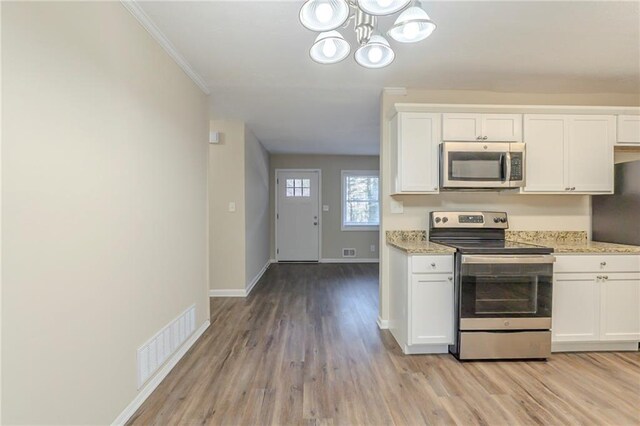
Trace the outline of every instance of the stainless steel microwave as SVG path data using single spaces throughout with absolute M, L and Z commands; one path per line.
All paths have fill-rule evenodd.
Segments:
M 441 142 L 440 147 L 440 187 L 444 190 L 478 190 L 505 189 L 523 187 L 525 183 L 525 143 L 497 142 Z

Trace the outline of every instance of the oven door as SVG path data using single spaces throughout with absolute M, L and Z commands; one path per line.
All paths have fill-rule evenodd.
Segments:
M 551 255 L 519 255 L 515 256 L 495 255 L 462 255 L 459 280 L 460 290 L 459 310 L 460 316 L 459 330 L 548 330 L 551 326 L 552 290 L 553 264 L 556 258 Z

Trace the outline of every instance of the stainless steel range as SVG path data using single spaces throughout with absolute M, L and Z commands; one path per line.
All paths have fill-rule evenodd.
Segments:
M 505 230 L 509 226 L 506 212 L 442 212 L 430 213 L 430 241 L 450 246 L 456 249 L 455 258 L 455 291 L 457 318 L 456 323 L 456 342 L 449 350 L 460 360 L 499 359 L 545 359 L 550 355 L 551 341 L 552 282 L 554 257 L 552 248 L 505 241 Z

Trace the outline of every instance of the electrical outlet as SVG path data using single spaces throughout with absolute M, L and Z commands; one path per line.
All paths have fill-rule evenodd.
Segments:
M 376 250 L 376 246 L 374 245 L 370 245 L 370 250 L 373 254 Z
M 328 212 L 329 210 L 329 205 L 323 205 L 322 208 L 323 212 Z

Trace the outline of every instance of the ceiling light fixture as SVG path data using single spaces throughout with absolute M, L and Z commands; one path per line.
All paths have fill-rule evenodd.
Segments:
M 340 33 L 336 31 L 330 31 L 319 34 L 310 50 L 310 55 L 313 60 L 321 64 L 331 64 L 339 62 L 346 58 L 350 52 L 350 46 L 348 42 L 346 42 Z
M 346 0 L 307 0 L 301 8 L 299 17 L 302 24 L 307 28 L 313 31 L 331 31 L 343 25 L 349 17 L 350 7 Z
M 310 30 L 320 32 L 309 52 L 312 59 L 320 64 L 333 64 L 341 61 L 349 55 L 351 49 L 349 44 L 336 29 L 340 27 L 347 28 L 352 20 L 359 46 L 354 55 L 356 62 L 362 66 L 369 68 L 382 68 L 393 62 L 395 54 L 386 38 L 376 32 L 377 26 L 377 16 L 391 15 L 404 9 L 387 34 L 398 42 L 407 43 L 417 42 L 426 39 L 437 27 L 422 8 L 418 0 L 357 0 L 307 0 L 301 8 L 299 17 L 302 24 Z

